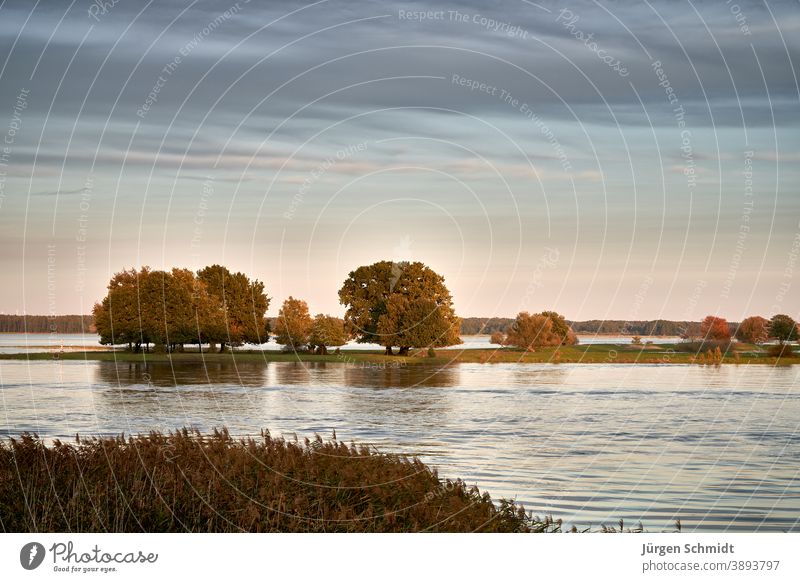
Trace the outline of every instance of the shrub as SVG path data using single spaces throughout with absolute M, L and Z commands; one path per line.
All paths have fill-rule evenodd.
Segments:
M 552 346 L 561 344 L 560 340 L 552 331 L 552 320 L 546 316 L 539 314 L 532 315 L 527 312 L 522 312 L 517 315 L 515 322 L 506 331 L 506 344 L 531 351 L 544 346 Z
M 676 350 L 693 354 L 698 355 L 708 352 L 710 350 L 712 353 L 719 350 L 723 356 L 733 347 L 730 341 L 720 341 L 708 340 L 705 341 L 681 342 L 675 345 Z
M 577 337 L 563 316 L 554 311 L 544 311 L 539 314 L 550 319 L 552 326 L 552 332 L 559 341 L 559 345 L 576 345 L 578 342 Z
M 787 357 L 792 357 L 794 354 L 792 346 L 788 344 L 777 344 L 769 347 L 768 351 L 768 355 L 772 357 L 778 358 Z

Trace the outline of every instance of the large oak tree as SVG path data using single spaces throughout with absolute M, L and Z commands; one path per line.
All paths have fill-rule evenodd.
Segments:
M 347 307 L 345 323 L 359 343 L 375 343 L 385 346 L 387 355 L 393 353 L 392 347 L 399 347 L 399 354 L 406 355 L 411 347 L 442 347 L 461 343 L 459 336 L 460 320 L 454 312 L 451 295 L 445 284 L 444 278 L 420 262 L 403 262 L 381 261 L 370 265 L 360 267 L 350 273 L 339 292 L 340 302 Z

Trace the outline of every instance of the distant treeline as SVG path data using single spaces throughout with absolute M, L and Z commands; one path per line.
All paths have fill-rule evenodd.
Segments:
M 95 332 L 93 316 L 89 315 L 59 315 L 55 316 L 33 315 L 20 315 L 0 314 L 0 333 L 59 333 L 66 334 Z
M 636 335 L 643 336 L 681 336 L 692 330 L 700 330 L 700 322 L 661 320 L 639 321 L 605 320 L 592 320 L 580 322 L 569 322 L 575 333 L 592 334 Z
M 460 330 L 462 335 L 474 335 L 485 334 L 490 335 L 496 332 L 504 332 L 515 320 L 512 318 L 481 318 L 474 317 L 470 318 L 462 318 Z
M 641 321 L 601 320 L 591 320 L 579 322 L 568 322 L 575 333 L 586 334 L 636 335 L 645 336 L 684 336 L 688 330 L 698 330 L 701 322 L 659 320 Z M 60 315 L 52 317 L 37 315 L 24 316 L 0 314 L 0 333 L 26 332 L 31 333 L 82 333 L 95 331 L 93 317 L 89 315 Z M 515 320 L 511 318 L 472 318 L 463 318 L 460 330 L 462 335 L 491 334 L 495 332 L 504 332 Z M 273 330 L 277 322 L 277 318 L 268 318 Z M 735 324 L 729 324 L 735 329 Z
M 700 322 L 659 320 L 641 321 L 606 320 L 590 320 L 580 322 L 568 321 L 573 331 L 579 334 L 599 334 L 653 336 L 671 336 L 696 335 L 700 328 Z M 515 320 L 510 318 L 463 318 L 461 328 L 461 335 L 491 334 L 495 332 L 504 332 Z M 731 324 L 734 329 L 736 324 Z

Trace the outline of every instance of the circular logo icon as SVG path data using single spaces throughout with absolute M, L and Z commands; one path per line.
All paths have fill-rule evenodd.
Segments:
M 45 549 L 43 545 L 37 542 L 30 542 L 23 546 L 20 552 L 20 562 L 23 568 L 27 570 L 33 570 L 40 566 L 45 557 Z

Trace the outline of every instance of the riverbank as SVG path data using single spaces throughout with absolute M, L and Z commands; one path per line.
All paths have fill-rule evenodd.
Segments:
M 319 439 L 302 443 L 273 438 L 265 431 L 259 439 L 233 439 L 225 429 L 206 435 L 184 429 L 167 435 L 156 432 L 134 437 L 86 439 L 67 444 L 56 441 L 51 447 L 32 435 L 0 442 L 0 522 L 6 532 L 392 532 L 530 532 L 559 531 L 561 523 L 535 519 L 512 501 L 500 500 L 496 505 L 489 496 L 459 480 L 440 480 L 435 471 L 415 458 L 378 453 L 374 449 Z
M 736 344 L 736 348 L 719 359 L 682 351 L 681 344 L 665 344 L 638 346 L 630 344 L 591 344 L 553 348 L 545 348 L 532 352 L 507 347 L 501 348 L 452 350 L 438 350 L 435 357 L 428 357 L 424 351 L 411 356 L 388 356 L 381 352 L 368 350 L 347 350 L 338 354 L 318 355 L 307 353 L 286 353 L 271 351 L 250 351 L 238 350 L 234 352 L 216 353 L 181 352 L 171 353 L 139 353 L 106 350 L 64 351 L 0 354 L 0 360 L 51 360 L 55 359 L 130 362 L 155 362 L 166 361 L 185 362 L 254 361 L 271 362 L 307 362 L 353 364 L 388 368 L 418 365 L 444 365 L 464 363 L 514 363 L 661 364 L 744 364 L 785 365 L 800 364 L 799 354 L 781 358 L 771 357 L 767 351 L 748 344 Z

